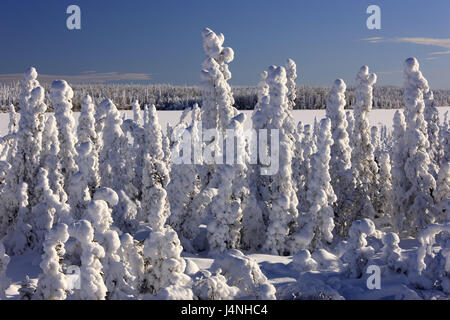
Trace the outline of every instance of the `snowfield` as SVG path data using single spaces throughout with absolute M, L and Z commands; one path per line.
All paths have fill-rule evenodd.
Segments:
M 396 109 L 375 109 L 370 112 L 368 118 L 371 126 L 380 126 L 378 127 L 386 126 L 388 130 L 392 130 L 393 119 Z M 325 117 L 325 110 L 292 110 L 292 116 L 296 122 L 301 121 L 305 124 L 313 125 L 315 119 L 319 120 Z M 166 132 L 167 125 L 174 126 L 178 123 L 183 112 L 176 110 L 168 111 L 158 110 L 159 121 L 163 132 Z M 3 136 L 8 133 L 8 129 L 9 115 L 6 113 L 0 113 L 0 135 Z M 251 110 L 242 110 L 241 112 L 245 114 L 246 118 L 244 124 L 244 128 L 251 128 L 252 126 L 251 116 L 253 111 Z M 439 119 L 444 119 L 445 113 L 450 111 L 450 107 L 448 106 L 437 107 L 439 114 Z M 133 111 L 131 110 L 119 111 L 127 119 L 133 119 Z M 79 112 L 74 112 L 73 114 L 76 121 L 78 123 Z M 345 110 L 347 111 L 354 112 L 351 110 Z
M 396 110 L 373 110 L 373 89 L 378 77 L 363 65 L 356 74 L 353 110 L 345 110 L 347 84 L 341 79 L 334 80 L 324 111 L 295 111 L 297 67 L 293 59 L 288 59 L 285 66 L 271 66 L 262 73 L 258 89 L 258 101 L 254 110 L 241 112 L 234 107 L 234 96 L 228 81 L 232 77 L 228 66 L 234 60 L 234 50 L 223 46 L 224 36 L 206 27 L 202 32 L 205 59 L 201 69 L 202 89 L 201 107 L 197 104 L 182 111 L 157 111 L 155 105 L 142 105 L 135 99 L 130 112 L 120 112 L 111 98 L 98 103 L 89 95 L 82 97 L 80 114 L 73 113 L 73 89 L 65 80 L 54 80 L 47 98 L 34 67 L 27 69 L 20 85 L 19 106 L 10 105 L 8 115 L 1 115 L 0 164 L 0 299 L 45 300 L 75 300 L 168 299 L 172 300 L 295 299 L 449 299 L 450 293 L 450 138 L 448 107 L 437 107 L 430 87 L 415 57 L 404 61 L 404 108 Z M 49 114 L 48 100 L 54 111 Z

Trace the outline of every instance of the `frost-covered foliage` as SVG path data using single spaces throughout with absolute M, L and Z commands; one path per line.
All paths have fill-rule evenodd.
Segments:
M 5 186 L 2 191 L 1 195 L 0 222 L 0 238 L 13 230 L 22 226 L 16 226 L 20 205 L 20 201 L 18 196 L 21 184 L 25 184 L 29 187 L 27 191 L 30 195 L 27 195 L 29 202 L 34 205 L 36 201 L 33 195 L 35 181 L 35 177 L 39 169 L 42 144 L 42 133 L 44 129 L 44 113 L 47 108 L 44 102 L 44 90 L 39 84 L 37 80 L 37 73 L 34 68 L 30 68 L 25 73 L 20 86 L 21 90 L 20 97 L 20 116 L 19 127 L 16 136 L 16 142 L 17 150 L 15 154 L 11 159 L 11 167 L 5 178 Z
M 18 209 L 15 219 L 15 224 L 9 229 L 7 235 L 2 240 L 8 252 L 15 255 L 22 254 L 35 248 L 36 240 L 32 225 L 30 224 L 31 220 L 28 196 L 28 185 L 25 183 L 20 183 L 18 187 L 18 192 L 16 198 Z
M 20 287 L 18 290 L 19 294 L 19 299 L 22 300 L 32 300 L 33 297 L 36 291 L 36 286 L 34 282 L 30 279 L 28 275 L 26 275 L 25 279 L 21 282 Z
M 76 299 L 85 300 L 103 300 L 106 298 L 107 288 L 103 279 L 102 274 L 103 267 L 100 259 L 105 258 L 105 250 L 100 244 L 94 241 L 94 229 L 89 221 L 85 220 L 80 220 L 69 226 L 69 234 L 78 241 L 81 247 L 81 252 L 80 281 L 80 290 L 77 290 L 74 295 Z
M 395 233 L 391 232 L 384 235 L 382 239 L 383 244 L 381 260 L 390 268 L 397 272 L 402 271 L 403 272 L 407 270 L 407 264 L 405 260 L 405 256 L 402 252 L 402 250 L 399 246 L 400 241 L 399 236 Z
M 73 217 L 77 219 L 81 218 L 85 210 L 87 205 L 91 199 L 91 195 L 88 182 L 92 176 L 91 174 L 98 176 L 94 168 L 94 163 L 96 162 L 93 157 L 94 154 L 92 145 L 89 141 L 78 145 L 77 152 L 78 150 L 77 160 L 78 158 L 77 164 L 80 170 L 71 176 L 69 188 L 69 202 L 71 206 Z
M 292 177 L 292 163 L 294 143 L 290 136 L 289 118 L 288 114 L 289 110 L 287 97 L 286 76 L 286 70 L 282 67 L 271 66 L 268 70 L 267 82 L 269 86 L 269 98 L 265 100 L 260 110 L 266 114 L 266 119 L 271 119 L 264 129 L 270 129 L 268 132 L 271 138 L 275 133 L 279 133 L 278 146 L 273 146 L 266 151 L 270 153 L 279 151 L 278 164 L 278 171 L 261 180 L 265 183 L 260 190 L 260 199 L 266 203 L 263 209 L 263 216 L 267 223 L 266 239 L 264 245 L 264 249 L 274 253 L 283 254 L 289 249 L 286 243 L 298 216 L 297 206 L 298 202 Z
M 349 230 L 349 237 L 345 244 L 345 251 L 341 257 L 346 266 L 349 277 L 354 278 L 359 278 L 363 274 L 368 263 L 373 257 L 375 251 L 373 247 L 367 245 L 366 237 L 371 236 L 380 237 L 379 231 L 376 230 L 375 225 L 370 219 L 364 219 L 353 222 L 353 223 Z
M 430 224 L 426 229 L 422 230 L 418 238 L 420 243 L 420 244 L 415 257 L 417 260 L 412 263 L 410 270 L 408 270 L 408 277 L 412 284 L 421 289 L 432 289 L 437 285 L 441 287 L 443 292 L 450 294 L 450 240 L 449 236 L 450 230 L 450 224 L 447 222 L 443 224 Z M 436 239 L 439 234 L 441 236 L 439 240 Z M 437 244 L 437 250 L 432 249 Z
M 347 111 L 346 114 L 347 124 L 348 124 L 347 128 L 347 132 L 349 140 L 349 144 L 352 149 L 353 149 L 354 145 L 354 133 L 355 119 L 352 111 Z
M 296 64 L 294 60 L 290 59 L 288 59 L 286 63 L 286 71 L 287 81 L 286 85 L 288 89 L 288 101 L 289 107 L 292 111 L 295 105 L 296 93 L 296 86 L 295 81 L 297 77 L 297 75 Z
M 78 142 L 77 147 L 78 156 L 77 163 L 80 166 L 79 162 L 84 162 L 83 168 L 79 168 L 79 171 L 86 175 L 88 188 L 91 196 L 92 196 L 95 190 L 100 184 L 98 156 L 97 143 L 98 145 L 98 136 L 95 127 L 95 106 L 90 96 L 85 96 L 82 101 L 81 112 L 78 120 L 77 133 Z M 90 148 L 86 146 L 90 144 Z
M 33 233 L 35 237 L 35 242 L 34 246 L 41 251 L 41 246 L 44 241 L 46 235 L 52 228 L 54 224 L 61 223 L 70 223 L 72 220 L 70 206 L 66 203 L 60 201 L 58 196 L 51 190 L 48 178 L 48 173 L 46 169 L 41 168 L 38 174 L 37 181 L 38 181 L 35 187 L 35 193 L 38 199 L 39 203 L 32 207 L 31 213 L 34 218 L 31 222 Z
M 145 240 L 143 251 L 144 263 L 145 261 L 144 277 L 141 289 L 144 295 L 144 299 L 160 294 L 162 290 L 170 288 L 170 291 L 178 289 L 179 291 L 184 293 L 183 299 L 192 299 L 193 295 L 191 288 L 191 279 L 184 273 L 186 266 L 186 262 L 181 256 L 182 248 L 176 232 L 169 226 L 165 226 L 151 231 L 149 238 Z
M 41 159 L 41 167 L 47 170 L 50 187 L 62 203 L 66 202 L 68 197 L 66 192 L 64 189 L 64 176 L 61 170 L 61 163 L 58 157 L 60 151 L 60 147 L 56 122 L 54 115 L 49 115 L 46 121 L 43 135 Z
M 72 105 L 73 91 L 66 81 L 62 80 L 57 80 L 52 83 L 50 91 L 50 97 L 55 113 L 58 130 L 58 137 L 60 144 L 60 150 L 58 156 L 61 162 L 61 169 L 64 176 L 66 191 L 69 184 L 70 178 L 78 169 L 76 162 L 77 153 L 75 147 L 77 142 L 75 134 L 75 121 L 72 112 Z
M 298 175 L 295 179 L 301 179 L 299 184 L 297 184 L 297 193 L 299 213 L 304 213 L 308 211 L 310 206 L 309 206 L 307 198 L 307 192 L 310 184 L 310 180 L 312 176 L 311 169 L 311 156 L 317 152 L 317 148 L 316 143 L 313 138 L 312 133 L 311 126 L 308 124 L 304 126 L 303 132 L 303 136 L 300 144 L 300 148 L 303 153 L 303 161 L 301 162 Z
M 128 299 L 134 295 L 132 284 L 127 282 L 134 279 L 129 273 L 126 264 L 121 255 L 121 241 L 116 230 L 111 229 L 113 220 L 110 209 L 108 205 L 112 206 L 117 205 L 118 197 L 113 190 L 103 190 L 99 189 L 100 193 L 93 197 L 97 200 L 91 201 L 87 207 L 84 218 L 89 221 L 94 229 L 94 240 L 104 248 L 105 255 L 100 260 L 102 264 L 105 284 L 107 288 L 107 299 L 111 300 L 122 299 Z
M 206 28 L 202 31 L 203 45 L 206 57 L 203 63 L 201 76 L 203 81 L 202 88 L 202 123 L 204 129 L 213 129 L 224 130 L 227 128 L 230 121 L 235 115 L 237 110 L 233 107 L 234 101 L 230 85 L 226 82 L 231 78 L 231 74 L 228 68 L 228 64 L 234 60 L 234 52 L 232 48 L 227 47 L 223 47 L 225 37 L 222 33 L 216 34 L 210 28 Z
M 141 243 L 134 239 L 132 235 L 125 233 L 120 238 L 121 242 L 120 253 L 121 260 L 125 265 L 128 275 L 127 283 L 130 285 L 134 292 L 138 294 L 140 289 L 140 286 L 143 280 L 144 270 L 144 260 L 142 252 L 142 243 Z
M 36 292 L 33 298 L 37 299 L 52 300 L 65 300 L 67 296 L 67 291 L 71 289 L 68 284 L 60 262 L 63 258 L 65 251 L 64 245 L 69 238 L 68 227 L 65 223 L 57 225 L 48 233 L 44 243 L 44 252 L 40 266 L 43 272 L 39 277 Z
M 221 273 L 220 269 L 214 274 L 206 270 L 200 271 L 194 275 L 193 289 L 192 288 L 194 296 L 199 300 L 232 300 L 239 297 L 240 292 L 239 288 L 233 286 L 229 286 L 225 277 Z
M 10 257 L 6 254 L 4 246 L 2 242 L 0 240 L 0 300 L 6 299 L 5 291 L 7 290 L 10 285 L 11 281 L 6 275 L 6 273 L 7 267 L 10 261 Z
M 142 114 L 140 104 L 138 100 L 134 100 L 132 104 L 133 115 L 133 119 L 135 123 L 140 124 L 142 124 L 143 118 L 142 119 Z
M 171 211 L 169 222 L 172 227 L 176 230 L 179 235 L 192 240 L 196 235 L 201 218 L 201 215 L 193 210 L 192 205 L 193 199 L 199 194 L 201 186 L 200 181 L 200 177 L 197 171 L 197 166 L 194 161 L 196 156 L 195 151 L 190 153 L 189 163 L 176 163 L 172 164 L 172 168 L 170 174 L 170 182 L 168 186 L 168 198 L 170 203 Z M 179 136 L 172 147 L 172 154 L 178 156 L 182 150 L 195 150 L 194 147 L 199 141 L 200 127 L 200 109 L 196 105 L 192 110 L 192 121 L 190 126 L 186 128 L 176 128 L 172 135 L 177 136 L 176 130 L 180 130 L 180 134 L 186 134 L 186 138 L 181 139 Z
M 436 189 L 436 182 L 433 176 L 429 171 L 431 161 L 428 153 L 429 145 L 427 130 L 427 124 L 424 118 L 424 110 L 425 106 L 424 101 L 423 94 L 429 91 L 428 82 L 423 76 L 419 69 L 419 62 L 414 58 L 410 58 L 405 61 L 404 67 L 405 87 L 405 116 L 407 124 L 405 134 L 404 147 L 407 153 L 404 167 L 406 179 L 404 182 L 405 186 L 405 201 L 404 214 L 406 218 L 404 227 L 412 234 L 416 234 L 434 220 L 434 201 L 431 193 Z
M 120 190 L 128 190 L 132 179 L 130 171 L 132 167 L 128 165 L 128 140 L 121 127 L 122 123 L 122 119 L 114 103 L 110 100 L 104 100 L 99 107 L 99 109 L 103 109 L 106 115 L 101 133 L 102 141 L 101 145 L 102 147 L 99 153 L 100 172 L 101 186 L 111 188 L 117 192 Z
M 428 152 L 430 159 L 430 172 L 436 180 L 438 173 L 441 156 L 441 148 L 439 138 L 440 132 L 439 113 L 437 108 L 435 104 L 433 92 L 430 90 L 426 91 L 428 92 L 424 92 L 424 101 L 425 105 L 424 112 L 424 120 L 427 124 L 427 134 L 429 143 L 429 147 Z
M 152 227 L 157 229 L 163 227 L 170 214 L 170 205 L 167 199 L 167 193 L 165 189 L 169 181 L 169 174 L 165 165 L 162 161 L 154 158 L 147 154 L 145 158 L 145 164 L 143 174 L 142 214 L 144 215 Z
M 167 186 L 170 181 L 169 171 L 167 165 L 164 161 L 164 153 L 162 147 L 162 134 L 160 125 L 159 125 L 155 107 L 151 106 L 148 111 L 148 123 L 144 126 L 146 133 L 146 141 L 145 145 L 147 149 L 144 158 L 144 163 L 142 183 L 142 187 L 141 216 L 147 220 L 152 228 L 158 229 L 163 227 L 170 214 L 170 205 L 167 196 Z
M 331 156 L 329 166 L 332 186 L 337 198 L 334 210 L 338 212 L 336 224 L 336 230 L 339 235 L 344 236 L 347 232 L 353 220 L 351 216 L 353 212 L 354 193 L 355 183 L 351 170 L 351 149 L 347 130 L 348 124 L 344 110 L 345 104 L 345 97 L 346 83 L 341 79 L 337 79 L 334 83 L 327 105 L 326 114 L 331 121 L 331 130 L 333 142 L 331 149 Z
M 244 246 L 256 248 L 261 245 L 260 234 L 263 230 L 262 214 L 257 205 L 255 196 L 250 191 L 248 160 L 248 155 L 246 149 L 246 141 L 244 135 L 243 124 L 245 120 L 245 116 L 241 113 L 232 119 L 229 126 L 228 131 L 235 134 L 227 136 L 227 147 L 232 143 L 235 154 L 233 158 L 232 164 L 224 164 L 216 167 L 216 170 L 213 183 L 218 186 L 218 193 L 212 201 L 210 209 L 212 213 L 213 219 L 208 225 L 208 237 L 210 249 L 214 251 L 224 252 L 227 249 L 239 248 L 243 242 Z
M 379 164 L 379 178 L 380 180 L 379 189 L 377 193 L 376 202 L 380 204 L 380 211 L 385 219 L 387 224 L 392 225 L 392 209 L 393 205 L 392 184 L 391 167 L 391 163 L 389 153 L 385 152 L 381 152 L 379 155 L 378 166 Z
M 239 247 L 242 215 L 241 201 L 235 197 L 233 190 L 233 180 L 235 177 L 235 170 L 234 166 L 228 165 L 222 165 L 216 173 L 220 189 L 218 193 L 214 198 L 211 205 L 211 210 L 213 214 L 213 219 L 208 225 L 208 238 L 210 249 L 213 251 L 223 252 L 227 249 L 235 248 Z
M 443 152 L 444 154 L 442 158 L 437 180 L 437 188 L 434 194 L 437 212 L 437 216 L 438 220 L 445 220 L 447 215 L 447 220 L 450 212 L 450 131 L 447 130 L 445 133 L 444 138 Z
M 317 270 L 318 264 L 311 256 L 310 252 L 306 249 L 301 249 L 303 250 L 300 250 L 293 256 L 292 261 L 290 265 L 292 269 L 299 273 Z
M 320 128 L 318 134 L 318 150 L 311 158 L 311 172 L 314 172 L 309 182 L 307 194 L 307 201 L 310 206 L 308 211 L 300 215 L 298 221 L 299 225 L 299 229 L 293 236 L 293 247 L 300 249 L 304 249 L 308 248 L 315 249 L 319 249 L 331 242 L 333 238 L 334 220 L 334 216 L 333 205 L 337 199 L 331 184 L 331 178 L 329 172 L 330 152 L 333 141 L 331 134 L 331 122 L 329 118 L 323 118 L 320 123 Z
M 405 119 L 403 111 L 397 110 L 394 115 L 393 124 L 391 159 L 392 163 L 391 176 L 392 176 L 393 206 L 392 210 L 393 218 L 393 223 L 394 229 L 398 232 L 402 230 L 405 217 L 404 215 L 405 209 L 405 200 L 404 196 L 406 191 L 405 189 L 404 182 L 406 178 L 404 167 L 406 160 L 406 152 L 403 147 L 404 143 L 406 127 Z
M 240 250 L 232 249 L 221 255 L 217 256 L 211 268 L 212 271 L 217 273 L 220 270 L 227 280 L 229 285 L 238 287 L 241 291 L 242 297 L 265 300 L 271 300 L 275 299 L 275 288 L 261 271 L 256 261 L 244 255 Z
M 378 181 L 378 168 L 374 158 L 374 150 L 371 141 L 368 113 L 372 110 L 373 88 L 377 78 L 375 74 L 369 72 L 369 68 L 363 65 L 357 75 L 356 82 L 354 112 L 355 123 L 354 132 L 354 146 L 351 159 L 353 171 L 356 181 L 356 189 L 359 195 L 355 196 L 357 200 L 356 208 L 357 218 L 364 217 L 374 218 L 378 210 L 372 202 L 377 189 Z

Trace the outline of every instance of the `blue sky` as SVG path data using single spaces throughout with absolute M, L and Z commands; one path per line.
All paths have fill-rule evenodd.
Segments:
M 200 66 L 204 57 L 200 32 L 205 25 L 225 35 L 225 45 L 234 48 L 236 58 L 230 65 L 233 85 L 257 85 L 259 74 L 270 65 L 283 65 L 287 58 L 293 58 L 297 64 L 299 85 L 328 86 L 337 78 L 342 78 L 351 85 L 360 66 L 366 64 L 378 74 L 379 84 L 402 85 L 402 63 L 408 56 L 419 58 L 423 72 L 433 88 L 450 88 L 450 0 L 425 1 L 421 0 L 370 1 L 360 0 L 277 0 L 128 0 L 85 0 L 81 1 L 51 0 L 0 0 L 0 80 L 24 71 L 28 66 L 36 66 L 39 73 L 49 77 L 66 75 L 70 80 L 116 80 L 151 79 L 150 83 L 165 83 L 195 85 L 200 83 Z M 80 5 L 82 30 L 71 31 L 66 28 L 66 8 L 72 4 Z M 381 30 L 366 29 L 366 9 L 371 3 L 381 7 Z

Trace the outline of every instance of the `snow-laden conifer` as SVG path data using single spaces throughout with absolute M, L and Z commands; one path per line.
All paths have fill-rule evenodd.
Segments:
M 414 58 L 408 58 L 404 63 L 405 89 L 405 116 L 407 124 L 405 134 L 404 147 L 407 153 L 404 167 L 406 178 L 405 183 L 405 204 L 404 213 L 406 217 L 406 229 L 413 234 L 426 227 L 433 219 L 434 201 L 431 193 L 436 189 L 436 182 L 429 170 L 431 161 L 428 153 L 429 145 L 427 134 L 427 124 L 424 118 L 424 107 L 425 107 L 423 94 L 429 90 L 427 81 L 423 76 L 419 69 L 419 62 Z
M 351 151 L 347 128 L 348 125 L 344 109 L 346 104 L 345 95 L 346 85 L 342 79 L 337 79 L 334 83 L 330 93 L 330 97 L 327 103 L 326 114 L 331 122 L 331 130 L 333 142 L 331 149 L 331 156 L 329 166 L 330 170 L 331 182 L 334 191 L 337 197 L 337 201 L 334 210 L 338 213 L 337 217 L 336 226 L 338 234 L 344 236 L 352 222 L 353 202 L 355 184 L 351 170 Z
M 75 148 L 77 141 L 75 133 L 75 122 L 72 111 L 72 99 L 74 94 L 72 89 L 65 80 L 57 80 L 52 83 L 50 91 L 50 99 L 53 105 L 58 131 L 58 137 L 60 144 L 60 150 L 58 155 L 61 162 L 61 169 L 64 176 L 65 184 L 65 189 L 67 192 L 70 182 L 70 178 L 78 169 L 76 162 L 77 153 Z

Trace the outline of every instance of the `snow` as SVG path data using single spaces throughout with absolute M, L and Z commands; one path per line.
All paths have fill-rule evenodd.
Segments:
M 368 116 L 370 125 L 383 126 L 387 126 L 388 130 L 392 130 L 394 116 L 396 109 L 373 109 Z M 308 124 L 313 125 L 315 118 L 320 119 L 325 118 L 326 110 L 324 109 L 322 110 L 292 110 L 292 114 L 295 121 L 302 121 L 303 125 Z M 180 118 L 184 111 L 178 110 L 165 111 L 163 110 L 157 110 L 159 122 L 164 133 L 166 132 L 167 125 L 174 126 L 179 122 Z M 0 135 L 3 136 L 8 133 L 9 113 L 0 113 Z M 251 116 L 254 110 L 239 110 L 246 115 L 244 124 L 244 128 L 251 128 Z M 441 123 L 446 112 L 450 112 L 450 106 L 437 107 Z M 133 110 L 128 110 L 124 111 L 122 109 L 119 113 L 127 119 L 133 119 Z M 80 113 L 78 112 L 74 112 L 74 116 L 77 124 Z

